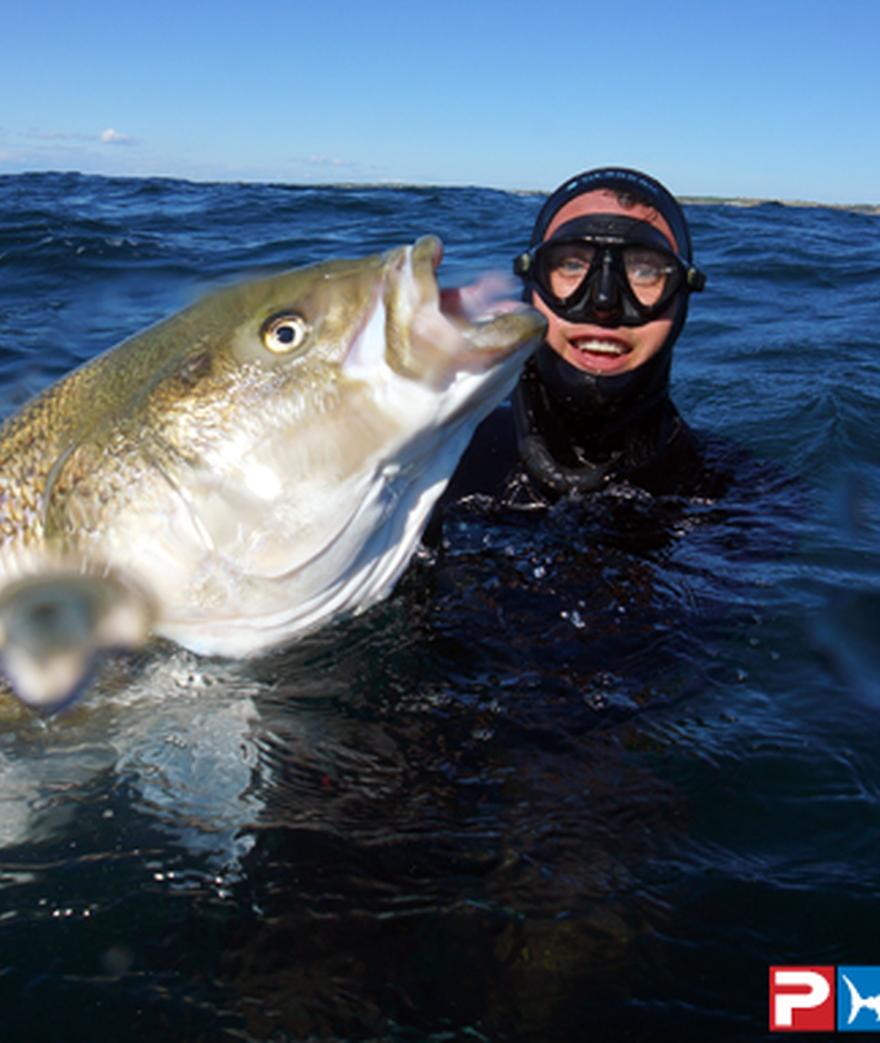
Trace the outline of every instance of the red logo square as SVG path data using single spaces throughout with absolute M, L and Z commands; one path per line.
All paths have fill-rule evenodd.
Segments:
M 771 966 L 769 991 L 770 1007 L 770 1031 L 833 1032 L 836 1028 L 835 1005 L 835 992 L 836 976 L 834 966 Z

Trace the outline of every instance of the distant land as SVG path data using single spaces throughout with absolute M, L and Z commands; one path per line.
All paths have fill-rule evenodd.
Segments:
M 721 205 L 747 207 L 754 207 L 764 205 L 778 205 L 788 207 L 817 208 L 824 208 L 876 215 L 880 215 L 880 204 L 825 203 L 821 202 L 783 199 L 769 199 L 741 197 L 689 196 L 680 196 L 678 200 L 689 205 Z
M 692 205 L 717 205 L 747 207 L 755 207 L 765 205 L 776 205 L 788 207 L 821 208 L 880 215 L 880 203 L 832 203 L 813 200 L 786 199 L 775 197 L 734 197 L 710 195 L 675 195 L 681 203 Z M 524 196 L 545 196 L 550 194 L 550 190 L 540 189 L 503 189 L 492 186 L 466 185 L 456 186 L 417 185 L 382 183 L 375 183 L 372 187 L 417 188 L 446 187 L 481 188 Z M 331 187 L 371 187 L 364 184 L 346 184 L 336 184 Z
M 323 188 L 355 190 L 380 189 L 429 189 L 442 188 L 479 189 L 525 196 L 545 196 L 550 194 L 550 189 L 505 189 L 490 185 L 462 184 L 457 185 L 426 183 L 412 183 L 392 181 L 364 182 L 303 182 L 271 180 L 251 181 L 234 179 L 199 179 L 162 175 L 133 175 L 86 173 L 75 170 L 27 170 L 23 171 L 0 171 L 0 177 L 24 177 L 44 174 L 113 180 L 134 180 L 188 182 L 196 184 L 249 184 L 272 185 L 288 188 Z M 806 200 L 699 195 L 695 196 L 682 195 L 677 197 L 680 202 L 690 205 L 720 205 L 744 207 L 755 207 L 763 205 L 778 205 L 788 207 L 819 208 L 856 212 L 880 216 L 880 203 L 829 203 Z

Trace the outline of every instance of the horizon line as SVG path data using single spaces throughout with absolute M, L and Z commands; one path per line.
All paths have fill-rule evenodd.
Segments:
M 334 189 L 436 189 L 497 191 L 505 194 L 527 196 L 549 195 L 553 189 L 521 188 L 508 188 L 470 183 L 411 182 L 395 180 L 361 181 L 285 181 L 277 179 L 254 179 L 235 177 L 199 178 L 158 174 L 116 174 L 90 173 L 75 169 L 60 170 L 50 169 L 31 169 L 20 171 L 0 171 L 0 178 L 51 175 L 135 181 L 167 181 L 198 185 L 256 185 L 300 189 L 326 188 Z M 751 207 L 765 205 L 777 205 L 806 208 L 824 208 L 853 211 L 880 215 L 880 203 L 857 202 L 837 203 L 771 196 L 764 197 L 706 194 L 683 194 L 675 196 L 680 202 L 690 205 L 721 205 Z

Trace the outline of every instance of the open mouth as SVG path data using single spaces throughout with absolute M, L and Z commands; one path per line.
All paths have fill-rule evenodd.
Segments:
M 444 250 L 442 242 L 434 236 L 425 236 L 414 245 L 412 255 L 412 267 L 414 276 L 422 282 L 422 292 L 426 303 L 435 300 L 440 314 L 466 335 L 472 326 L 490 322 L 502 315 L 528 310 L 525 304 L 516 299 L 517 286 L 512 278 L 508 278 L 497 272 L 482 275 L 472 283 L 461 286 L 440 289 L 437 284 L 437 273 L 443 258 Z
M 628 345 L 616 340 L 600 338 L 590 338 L 572 341 L 573 346 L 582 354 L 593 355 L 609 358 L 618 358 L 629 354 L 632 350 Z
M 439 290 L 436 274 L 443 256 L 443 245 L 435 236 L 425 236 L 412 247 L 411 258 L 412 281 L 419 289 L 410 308 L 410 337 L 422 377 L 432 383 L 444 383 L 457 372 L 484 372 L 536 337 L 543 330 L 544 320 L 512 296 L 515 287 L 511 281 L 498 274 L 488 274 L 470 284 Z
M 510 282 L 498 273 L 491 273 L 480 278 L 473 283 L 460 287 L 444 289 L 440 291 L 440 310 L 451 321 L 475 325 L 480 323 L 492 321 L 502 315 L 526 310 L 526 306 L 511 296 L 513 288 Z
M 621 340 L 611 337 L 589 336 L 568 340 L 569 348 L 565 356 L 572 365 L 585 371 L 597 374 L 606 373 L 614 373 L 626 367 L 628 357 L 634 349 Z

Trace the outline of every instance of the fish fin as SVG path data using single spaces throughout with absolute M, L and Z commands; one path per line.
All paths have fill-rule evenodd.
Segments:
M 69 704 L 86 686 L 94 668 L 96 655 L 103 651 L 134 649 L 144 644 L 150 635 L 155 615 L 152 602 L 138 587 L 110 571 L 56 569 L 17 580 L 0 592 L 0 663 L 16 695 L 31 708 L 52 713 Z

